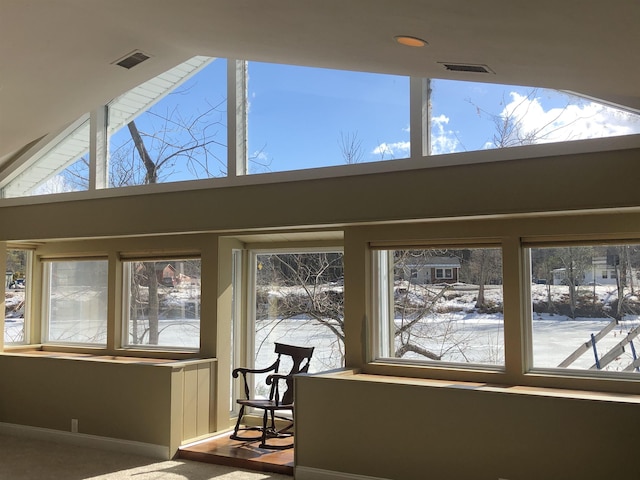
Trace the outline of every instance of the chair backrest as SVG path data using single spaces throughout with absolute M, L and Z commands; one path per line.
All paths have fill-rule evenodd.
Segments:
M 286 379 L 287 389 L 282 395 L 279 403 L 286 404 L 292 404 L 294 395 L 293 390 L 293 380 L 292 376 L 301 373 L 307 373 L 309 368 L 311 359 L 314 349 L 314 347 L 302 347 L 284 344 L 275 342 L 275 352 L 278 356 L 278 362 L 283 355 L 291 358 L 292 362 L 292 366 L 288 374 L 289 378 Z

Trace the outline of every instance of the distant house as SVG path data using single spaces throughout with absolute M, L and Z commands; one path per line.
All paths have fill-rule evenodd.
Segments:
M 158 283 L 163 285 L 172 287 L 176 286 L 179 282 L 177 276 L 177 272 L 175 268 L 170 263 L 164 262 L 156 262 L 155 268 L 156 270 L 156 275 Z
M 600 256 L 593 257 L 591 266 L 586 268 L 581 278 L 577 279 L 577 283 L 580 285 L 617 285 L 617 278 L 620 267 L 617 263 L 617 256 Z M 552 271 L 553 275 L 553 285 L 559 285 L 566 284 L 566 268 L 560 268 Z M 638 278 L 639 271 L 632 269 L 631 274 Z
M 173 287 L 180 283 L 179 273 L 178 273 L 173 265 L 168 262 L 155 262 L 155 274 L 158 284 Z M 140 284 L 144 286 L 149 286 L 144 274 L 140 280 Z M 145 269 L 141 262 L 137 267 L 136 271 L 140 273 Z
M 423 284 L 446 283 L 453 283 L 458 282 L 460 267 L 460 260 L 454 257 L 421 257 L 415 262 L 406 262 L 400 275 L 400 280 L 406 280 L 412 283 Z

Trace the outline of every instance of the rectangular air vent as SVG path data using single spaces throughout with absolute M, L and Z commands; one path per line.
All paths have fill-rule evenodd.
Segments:
M 479 64 L 469 64 L 451 63 L 439 62 L 446 70 L 454 72 L 473 73 L 494 73 L 488 66 Z
M 114 64 L 122 67 L 128 69 L 130 69 L 146 60 L 150 58 L 150 56 L 140 51 L 136 50 L 128 54 L 121 59 L 114 62 Z

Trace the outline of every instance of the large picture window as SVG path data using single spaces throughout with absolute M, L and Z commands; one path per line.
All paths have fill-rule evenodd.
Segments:
M 532 367 L 540 369 L 566 369 L 612 374 L 616 372 L 640 372 L 640 303 L 637 290 L 640 286 L 640 244 L 604 245 L 579 245 L 530 248 L 532 282 L 531 291 L 532 321 Z
M 107 335 L 108 260 L 96 260 L 57 260 L 44 262 L 45 330 L 45 342 L 106 345 Z
M 126 293 L 124 297 L 128 300 L 125 314 L 126 347 L 152 347 L 198 349 L 200 345 L 201 266 L 200 258 L 184 259 L 131 260 L 123 263 Z
M 274 341 L 299 346 L 315 347 L 309 372 L 318 372 L 344 366 L 344 315 L 343 254 L 339 252 L 272 252 L 255 254 L 254 258 L 255 278 L 254 360 L 257 367 L 266 366 L 273 362 L 274 352 Z M 260 377 L 255 381 L 255 385 L 265 385 L 264 378 Z
M 378 339 L 377 343 L 378 359 L 401 359 L 408 362 L 440 362 L 476 364 L 494 367 L 504 366 L 502 256 L 500 248 L 473 248 L 454 246 L 440 248 L 380 250 L 374 254 L 376 295 L 375 308 L 378 320 Z

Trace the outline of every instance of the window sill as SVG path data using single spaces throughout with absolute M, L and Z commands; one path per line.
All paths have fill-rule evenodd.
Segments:
M 640 394 L 626 393 L 612 393 L 603 391 L 556 388 L 519 385 L 503 385 L 491 383 L 442 380 L 362 373 L 356 370 L 341 370 L 311 375 L 315 377 L 336 379 L 351 381 L 421 386 L 431 388 L 437 388 L 469 390 L 516 395 L 518 395 L 579 399 L 593 401 L 640 404 Z
M 27 346 L 15 348 L 7 348 L 0 355 L 5 356 L 12 356 L 38 358 L 55 358 L 59 359 L 89 361 L 110 363 L 131 364 L 165 365 L 172 366 L 183 366 L 197 363 L 215 361 L 215 358 L 163 358 L 160 356 L 107 355 L 104 351 L 96 352 L 76 352 L 63 350 L 55 351 L 41 347 Z

